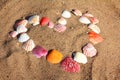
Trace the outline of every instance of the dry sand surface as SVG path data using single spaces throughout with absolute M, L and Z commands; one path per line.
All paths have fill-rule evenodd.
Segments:
M 120 40 L 120 0 L 0 0 L 0 80 L 120 80 L 120 44 L 119 46 Z M 104 37 L 105 41 L 101 43 L 94 46 L 98 49 L 98 54 L 97 56 L 92 58 L 88 58 L 88 63 L 84 65 L 80 64 L 82 70 L 78 73 L 68 73 L 64 71 L 60 68 L 60 64 L 54 65 L 47 62 L 45 58 L 37 59 L 31 52 L 27 52 L 22 49 L 20 43 L 18 43 L 17 38 L 13 39 L 8 35 L 9 32 L 13 30 L 13 26 L 16 20 L 23 18 L 28 15 L 37 14 L 41 16 L 46 16 L 50 18 L 53 22 L 56 22 L 57 18 L 61 16 L 61 12 L 65 9 L 70 10 L 74 8 L 76 8 L 84 12 L 88 11 L 98 18 L 101 22 L 97 25 L 101 28 L 101 32 L 100 34 Z M 87 43 L 89 42 L 88 37 L 85 33 L 88 31 L 87 27 L 84 25 L 78 22 L 79 18 L 72 15 L 72 18 L 68 19 L 67 29 L 64 33 L 60 33 L 56 32 L 52 29 L 50 29 L 46 27 L 40 28 L 39 26 L 33 27 L 32 26 L 28 32 L 29 36 L 35 41 L 35 43 L 40 45 L 44 47 L 49 50 L 50 49 L 56 49 L 62 52 L 65 58 L 65 56 L 67 56 L 71 55 L 72 51 L 81 51 L 81 47 Z

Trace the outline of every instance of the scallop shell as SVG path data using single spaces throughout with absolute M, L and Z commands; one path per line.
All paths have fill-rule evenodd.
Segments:
M 66 25 L 67 23 L 67 21 L 63 18 L 59 18 L 58 21 L 58 23 L 62 25 Z
M 100 29 L 97 25 L 93 24 L 89 24 L 91 25 L 87 25 L 89 26 L 87 27 L 96 33 L 100 34 L 98 33 L 100 33 Z
M 25 42 L 31 38 L 25 33 L 24 33 L 20 34 L 20 35 L 18 39 L 18 41 L 22 43 Z
M 40 20 L 40 16 L 38 15 L 34 15 L 30 17 L 29 16 L 28 23 L 29 23 L 33 25 L 34 26 L 38 25 Z
M 69 11 L 65 10 L 62 12 L 62 17 L 66 18 L 70 18 L 71 17 L 71 13 Z
M 87 45 L 83 47 L 83 52 L 86 56 L 91 57 L 95 56 L 97 53 L 97 51 L 94 46 L 90 43 L 87 44 Z
M 55 31 L 60 32 L 64 32 L 66 30 L 66 26 L 59 24 L 55 26 L 54 29 Z
M 61 65 L 62 69 L 66 71 L 67 72 L 73 73 L 81 71 L 80 70 L 80 65 L 70 57 L 66 57 L 61 63 Z
M 19 25 L 16 29 L 16 30 L 18 33 L 22 33 L 27 32 L 28 29 L 23 25 Z
M 79 19 L 79 23 L 80 22 L 84 24 L 90 24 L 91 23 L 89 19 L 87 17 L 83 16 L 82 15 Z
M 31 39 L 29 40 L 22 45 L 22 48 L 28 52 L 28 51 L 32 51 L 35 46 L 35 44 L 33 40 Z
M 11 31 L 9 35 L 13 38 L 17 36 L 18 34 L 18 32 L 14 31 L 12 31 L 12 33 Z
M 99 23 L 99 20 L 98 19 L 94 17 L 90 17 L 89 20 L 90 18 L 91 23 L 95 24 Z
M 87 59 L 86 55 L 82 54 L 84 53 L 77 52 L 72 54 L 74 54 L 73 60 L 74 59 L 76 62 L 86 64 L 87 63 Z
M 50 28 L 54 28 L 54 23 L 50 21 L 49 23 L 48 21 L 48 27 Z
M 40 19 L 40 25 L 43 26 L 47 25 L 50 21 L 49 18 L 45 17 L 42 17 L 41 21 Z
M 28 21 L 24 19 L 25 20 L 22 20 L 16 23 L 15 27 L 16 25 L 16 27 L 20 25 L 26 26 L 28 22 Z
M 72 9 L 72 13 L 77 16 L 82 16 L 82 12 L 80 10 L 76 9 Z

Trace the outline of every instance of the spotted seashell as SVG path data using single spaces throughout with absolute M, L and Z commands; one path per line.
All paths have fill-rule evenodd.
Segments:
M 91 22 L 87 17 L 83 16 L 82 15 L 79 19 L 79 23 L 80 22 L 84 24 L 90 24 Z
M 66 18 L 70 18 L 71 17 L 71 13 L 69 11 L 65 10 L 62 12 L 62 17 Z
M 58 21 L 58 23 L 62 25 L 66 25 L 67 23 L 67 21 L 63 18 L 59 18 Z
M 48 27 L 50 28 L 54 28 L 54 23 L 50 21 L 49 23 L 48 21 Z
M 18 39 L 18 41 L 22 43 L 25 42 L 31 38 L 25 33 L 24 33 L 20 34 L 20 35 Z
M 11 31 L 9 35 L 13 38 L 17 36 L 18 34 L 18 32 L 14 31 L 12 31 L 12 33 Z
M 33 40 L 31 39 L 27 41 L 28 42 L 23 43 L 22 48 L 28 52 L 28 51 L 32 51 L 35 46 L 35 44 Z
M 16 30 L 18 33 L 22 33 L 27 32 L 28 29 L 23 25 L 19 25 L 16 29 Z
M 90 18 L 91 23 L 95 24 L 99 23 L 99 20 L 98 19 L 94 17 L 90 17 L 89 20 Z
M 86 64 L 87 63 L 87 59 L 86 55 L 82 54 L 84 53 L 77 52 L 72 54 L 74 55 L 73 58 L 76 62 Z
M 16 23 L 15 25 L 16 27 L 20 25 L 26 26 L 28 22 L 28 21 L 24 19 L 25 20 L 22 20 Z
M 93 24 L 89 24 L 91 25 L 88 25 L 88 28 L 95 32 L 99 34 L 100 33 L 100 29 L 97 25 Z
M 60 32 L 64 32 L 66 30 L 66 26 L 59 24 L 55 26 L 54 29 L 55 31 Z
M 29 16 L 28 23 L 29 23 L 33 25 L 34 26 L 38 25 L 40 20 L 40 19 L 39 15 L 34 15 L 30 17 Z
M 87 44 L 87 45 L 83 47 L 83 52 L 86 56 L 91 57 L 95 56 L 97 53 L 97 51 L 94 46 L 90 43 Z
M 72 11 L 71 11 L 74 15 L 78 16 L 82 16 L 82 12 L 80 10 L 76 9 L 72 9 Z

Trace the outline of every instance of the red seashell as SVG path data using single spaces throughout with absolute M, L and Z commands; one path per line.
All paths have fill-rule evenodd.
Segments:
M 93 44 L 97 44 L 103 41 L 104 39 L 98 34 L 92 31 L 88 33 L 89 37 L 89 39 Z
M 43 18 L 40 20 L 40 25 L 43 26 L 47 25 L 49 22 L 50 21 L 49 18 L 45 17 L 41 17 Z
M 55 31 L 60 32 L 64 32 L 66 30 L 66 26 L 59 24 L 55 26 L 54 29 Z
M 70 57 L 66 57 L 61 63 L 61 65 L 62 69 L 68 72 L 74 73 L 75 72 L 79 72 L 80 71 L 80 67 L 79 64 Z

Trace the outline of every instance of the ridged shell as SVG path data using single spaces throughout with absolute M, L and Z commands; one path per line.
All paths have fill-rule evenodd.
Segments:
M 25 33 L 24 33 L 20 34 L 20 35 L 18 39 L 18 41 L 22 43 L 25 42 L 31 38 Z
M 65 10 L 62 12 L 62 17 L 66 18 L 70 18 L 71 17 L 71 13 L 69 11 Z
M 97 53 L 97 51 L 94 46 L 90 43 L 87 44 L 87 45 L 83 47 L 83 52 L 86 56 L 91 57 L 95 56 Z
M 48 27 L 50 28 L 54 28 L 54 23 L 50 21 L 49 23 L 48 21 Z
M 77 52 L 72 54 L 74 54 L 73 60 L 74 59 L 76 62 L 86 64 L 87 63 L 87 59 L 86 55 L 82 54 L 84 53 Z
M 14 31 L 12 31 L 12 33 L 11 31 L 9 35 L 13 38 L 17 36 L 18 34 L 18 32 Z
M 40 20 L 40 16 L 38 15 L 34 15 L 30 17 L 29 16 L 28 23 L 33 25 L 34 26 L 38 25 Z
M 40 19 L 40 25 L 43 26 L 47 25 L 50 21 L 49 18 L 45 17 L 42 17 L 41 21 Z
M 62 69 L 66 71 L 67 72 L 73 73 L 81 71 L 80 70 L 80 65 L 70 57 L 66 57 L 61 63 L 61 65 Z
M 66 26 L 59 24 L 55 26 L 54 29 L 55 31 L 60 32 L 64 32 L 66 30 Z
M 16 30 L 18 33 L 22 33 L 27 32 L 28 29 L 23 25 L 19 25 L 16 29 Z
M 91 25 L 88 25 L 88 28 L 95 32 L 99 34 L 100 33 L 100 29 L 97 25 L 93 24 L 89 24 Z
M 89 20 L 90 18 L 91 23 L 95 24 L 99 23 L 99 20 L 98 19 L 94 17 L 90 17 Z
M 79 19 L 79 23 L 80 22 L 84 24 L 90 24 L 91 23 L 89 19 L 87 17 L 83 16 L 82 15 Z
M 80 10 L 76 9 L 72 9 L 72 13 L 77 16 L 82 16 L 82 12 Z
M 67 23 L 67 21 L 63 18 L 59 18 L 58 21 L 58 23 L 62 25 L 66 25 Z
M 18 22 L 17 22 L 15 26 L 18 27 L 16 26 L 22 25 L 26 26 L 28 22 L 27 20 L 22 20 Z
M 23 43 L 22 48 L 28 52 L 28 51 L 32 51 L 35 46 L 35 44 L 33 40 L 31 39 L 27 41 L 28 42 Z

